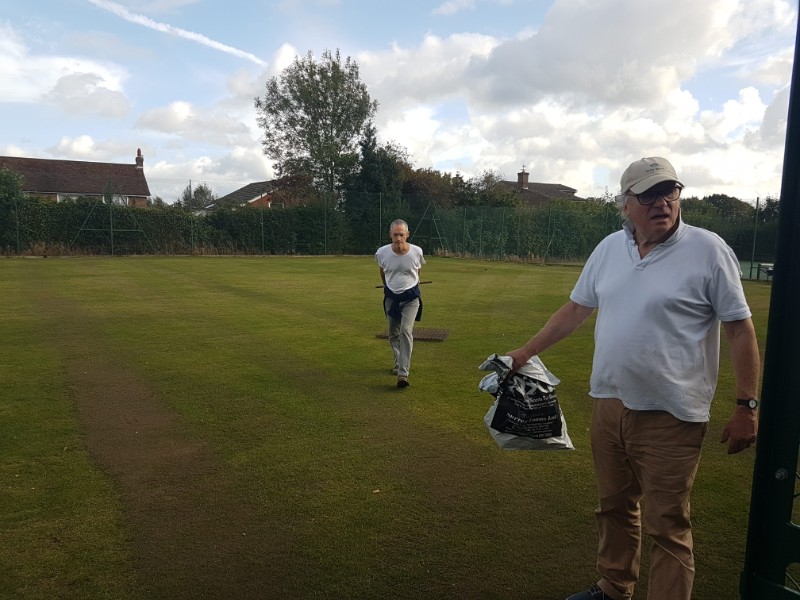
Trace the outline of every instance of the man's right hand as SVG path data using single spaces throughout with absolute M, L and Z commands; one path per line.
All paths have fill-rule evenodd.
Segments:
M 757 441 L 758 421 L 756 411 L 743 407 L 736 406 L 733 414 L 724 428 L 721 436 L 720 443 L 728 443 L 727 454 L 736 454 L 748 448 Z
M 512 359 L 512 372 L 516 371 L 524 365 L 533 356 L 529 354 L 525 347 L 522 347 L 506 353 L 506 356 L 510 356 Z

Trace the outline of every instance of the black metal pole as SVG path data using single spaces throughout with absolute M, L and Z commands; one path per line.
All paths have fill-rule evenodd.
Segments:
M 744 569 L 740 581 L 741 597 L 745 600 L 767 600 L 800 598 L 800 591 L 786 576 L 787 568 L 793 563 L 800 563 L 800 528 L 792 522 L 800 431 L 800 96 L 800 22 L 797 31 L 788 116 L 779 213 L 778 237 L 767 332 L 758 440 L 756 452 Z

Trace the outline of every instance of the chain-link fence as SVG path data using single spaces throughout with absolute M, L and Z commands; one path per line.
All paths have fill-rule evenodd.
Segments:
M 0 245 L 9 254 L 372 254 L 378 246 L 389 242 L 388 232 L 391 221 L 399 218 L 409 222 L 412 242 L 422 246 L 427 254 L 472 257 L 497 260 L 520 260 L 544 263 L 582 263 L 601 239 L 621 227 L 621 214 L 612 203 L 555 200 L 537 207 L 441 207 L 435 198 L 419 195 L 386 197 L 381 194 L 347 194 L 322 198 L 299 206 L 245 207 L 205 211 L 183 205 L 194 189 L 212 190 L 215 199 L 242 187 L 233 181 L 226 187 L 218 182 L 154 180 L 150 185 L 157 200 L 149 208 L 132 208 L 120 200 L 81 199 L 59 203 L 24 198 L 7 207 L 0 229 Z M 738 255 L 745 279 L 770 279 L 776 241 L 777 219 L 765 219 L 756 207 L 733 218 L 688 203 L 683 208 L 684 221 L 710 230 L 721 236 Z

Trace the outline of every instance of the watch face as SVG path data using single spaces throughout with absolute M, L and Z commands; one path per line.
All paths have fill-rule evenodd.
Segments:
M 754 399 L 750 399 L 748 402 L 748 404 L 749 408 L 754 409 L 758 406 L 758 401 Z

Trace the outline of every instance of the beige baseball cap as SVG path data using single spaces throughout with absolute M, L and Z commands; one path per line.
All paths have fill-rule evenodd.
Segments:
M 660 182 L 673 181 L 683 186 L 683 184 L 678 180 L 676 172 L 674 168 L 667 159 L 660 157 L 646 157 L 634 162 L 630 164 L 621 177 L 621 190 L 623 194 L 629 191 L 634 194 L 641 194 Z

